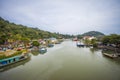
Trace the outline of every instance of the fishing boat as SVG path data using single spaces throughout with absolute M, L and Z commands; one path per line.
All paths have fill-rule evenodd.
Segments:
M 30 55 L 28 54 L 23 54 L 25 55 L 20 55 L 8 58 L 0 60 L 0 68 L 1 68 L 8 65 L 13 64 L 17 62 L 22 61 L 30 57 Z
M 40 54 L 41 52 L 42 54 L 47 52 L 47 49 L 45 47 L 41 47 L 39 50 Z

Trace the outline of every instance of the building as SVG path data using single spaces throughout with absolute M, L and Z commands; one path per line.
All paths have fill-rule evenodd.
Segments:
M 84 36 L 83 39 L 84 40 L 88 39 L 89 40 L 96 39 L 96 37 L 92 36 Z

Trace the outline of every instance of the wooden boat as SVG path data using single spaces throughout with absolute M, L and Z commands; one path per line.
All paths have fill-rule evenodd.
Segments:
M 1 68 L 8 65 L 21 61 L 26 59 L 30 57 L 30 55 L 28 54 L 23 54 L 25 55 L 20 55 L 12 57 L 5 59 L 0 60 L 0 68 Z
M 118 56 L 114 54 L 102 53 L 104 56 L 111 58 L 117 58 Z
M 41 52 L 42 54 L 47 52 L 47 49 L 45 47 L 41 47 L 39 50 L 40 54 Z

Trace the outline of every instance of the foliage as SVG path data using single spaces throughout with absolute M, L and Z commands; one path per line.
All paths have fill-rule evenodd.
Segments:
M 93 45 L 93 47 L 97 47 L 97 39 L 93 39 L 89 40 L 90 39 L 85 39 L 84 42 L 84 44 L 89 45 Z
M 79 39 L 82 39 L 84 37 L 81 35 L 77 35 L 78 40 Z
M 21 38 L 28 38 L 29 40 L 38 39 L 42 38 L 40 39 L 53 37 L 57 38 L 61 37 L 68 38 L 72 36 L 68 35 L 64 35 L 57 33 L 53 33 L 46 31 L 41 30 L 37 28 L 27 27 L 28 26 L 19 25 L 12 23 L 11 23 L 8 21 L 7 21 L 0 17 L 0 44 L 3 44 L 9 40 L 14 39 L 12 40 L 17 41 L 24 40 Z
M 33 40 L 32 45 L 37 47 L 41 44 L 37 41 L 34 41 Z
M 72 35 L 65 34 L 61 36 L 66 39 L 73 38 L 76 36 Z
M 89 45 L 91 44 L 91 41 L 89 39 L 85 39 L 84 42 L 84 44 Z
M 95 45 L 96 43 L 97 45 L 97 39 L 92 39 L 91 42 L 91 44 Z
M 100 32 L 96 31 L 91 31 L 87 32 L 81 35 L 84 36 L 92 36 L 97 37 L 104 36 L 104 34 Z
M 114 34 L 113 34 L 103 37 L 102 42 L 104 45 L 111 44 L 120 45 L 120 35 Z

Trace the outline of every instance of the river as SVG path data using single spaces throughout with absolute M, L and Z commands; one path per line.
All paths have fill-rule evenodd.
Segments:
M 107 58 L 102 55 L 101 50 L 95 50 L 88 48 L 80 48 L 76 47 L 76 43 L 71 41 L 65 41 L 61 44 L 57 44 L 52 48 L 48 48 L 48 52 L 44 54 L 31 54 L 31 59 L 28 61 L 22 64 L 23 63 L 17 63 L 18 65 L 8 67 L 10 68 L 2 72 L 0 72 L 0 80 L 120 80 L 120 61 L 119 59 L 115 60 Z

